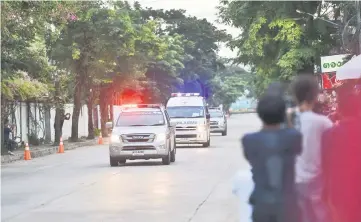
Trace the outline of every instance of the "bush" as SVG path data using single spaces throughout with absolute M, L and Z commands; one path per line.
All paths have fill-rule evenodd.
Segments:
M 30 145 L 39 146 L 40 144 L 40 139 L 38 138 L 36 134 L 32 133 L 29 135 L 28 136 L 29 143 Z
M 99 136 L 101 132 L 101 130 L 97 128 L 94 128 L 94 134 L 95 136 Z

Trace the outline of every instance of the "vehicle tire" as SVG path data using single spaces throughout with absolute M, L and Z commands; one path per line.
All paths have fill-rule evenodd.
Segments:
M 118 160 L 114 158 L 110 157 L 109 156 L 110 160 L 110 166 L 113 167 L 118 166 Z
M 176 158 L 175 156 L 176 154 L 176 146 L 174 142 L 174 146 L 172 152 L 171 150 L 170 159 L 171 162 L 175 162 Z
M 226 136 L 227 134 L 227 128 L 226 130 L 222 132 L 222 136 Z
M 126 163 L 126 159 L 121 159 L 117 162 L 119 162 L 119 164 L 125 164 Z
M 171 161 L 171 151 L 168 151 L 168 155 L 162 158 L 162 164 L 165 165 L 169 165 Z
M 207 142 L 203 144 L 203 147 L 209 147 L 210 145 L 210 136 Z

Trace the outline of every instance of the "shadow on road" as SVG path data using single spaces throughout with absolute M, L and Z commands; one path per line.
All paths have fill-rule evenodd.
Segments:
M 212 132 L 211 137 L 222 137 L 222 135 L 220 134 L 213 133 Z
M 155 166 L 153 167 L 159 166 L 168 167 L 164 165 L 163 165 L 161 161 L 161 160 L 144 161 L 136 161 L 126 160 L 128 161 L 124 164 L 120 164 L 119 167 L 132 167 L 139 166 L 137 167 L 146 166 Z M 172 163 L 168 166 L 174 165 L 177 163 L 175 162 L 176 163 Z
M 144 160 L 139 161 L 127 160 L 128 161 L 124 164 L 119 164 L 118 166 L 114 167 L 112 167 L 108 164 L 100 164 L 88 166 L 85 167 L 88 168 L 113 168 L 120 167 L 118 168 L 127 167 L 140 167 L 144 166 L 145 167 L 152 166 L 156 167 L 157 166 L 162 166 L 166 167 L 166 165 L 163 165 L 161 161 L 162 160 L 154 160 L 150 161 Z M 177 160 L 176 162 L 169 164 L 172 165 L 177 165 Z
M 191 144 L 193 145 L 187 145 L 181 144 L 183 145 L 177 145 L 177 150 L 178 148 L 183 149 L 188 149 L 201 148 L 205 148 L 201 145 L 197 145 L 199 144 L 195 145 Z

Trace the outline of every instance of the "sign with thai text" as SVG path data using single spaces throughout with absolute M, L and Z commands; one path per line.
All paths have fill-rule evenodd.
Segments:
M 345 54 L 341 54 L 343 55 L 339 55 L 327 56 L 321 57 L 321 71 L 322 73 L 333 72 L 337 71 L 344 63 L 344 58 L 349 55 Z

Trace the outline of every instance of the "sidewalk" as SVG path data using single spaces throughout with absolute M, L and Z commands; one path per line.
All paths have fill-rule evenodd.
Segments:
M 40 146 L 36 146 L 30 147 L 31 157 L 31 158 L 35 158 L 50 155 L 56 153 L 58 150 L 58 146 L 46 145 L 42 145 Z M 97 145 L 98 139 L 96 138 L 97 139 L 90 140 L 86 140 L 78 142 L 72 142 L 64 141 L 64 150 L 70 150 L 75 149 L 80 147 L 91 146 Z M 14 150 L 15 155 L 2 155 L 1 158 L 1 165 L 17 161 L 23 160 L 24 158 L 24 149 Z M 106 138 L 103 138 L 103 141 L 105 145 L 106 143 Z

